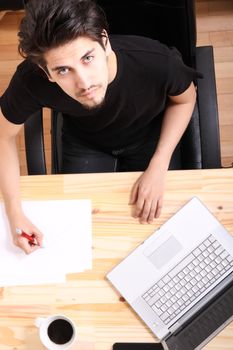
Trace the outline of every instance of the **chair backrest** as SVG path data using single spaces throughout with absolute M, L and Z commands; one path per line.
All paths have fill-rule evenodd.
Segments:
M 12 10 L 10 11 L 16 10 L 20 10 L 24 8 L 23 0 L 0 0 L 0 11 L 7 11 Z
M 97 0 L 97 2 L 105 11 L 109 25 L 110 34 L 128 34 L 146 36 L 156 39 L 170 46 L 174 46 L 181 52 L 184 62 L 188 65 L 195 68 L 204 60 L 204 66 L 200 68 L 200 72 L 204 74 L 204 79 L 200 80 L 200 88 L 201 94 L 198 95 L 197 103 L 190 122 L 173 155 L 171 168 L 176 169 L 186 169 L 215 168 L 221 166 L 221 162 L 216 90 L 213 56 L 213 51 L 212 47 L 204 47 L 204 50 L 197 50 L 196 45 L 196 23 L 195 0 Z M 62 115 L 57 111 L 52 111 L 51 125 L 52 145 L 52 172 L 56 173 L 61 171 L 61 135 Z M 37 173 L 37 166 L 28 162 L 28 169 L 29 173 Z
M 170 46 L 174 46 L 181 52 L 184 63 L 196 69 L 197 68 L 197 59 L 205 80 L 204 83 L 200 81 L 200 90 L 203 95 L 211 94 L 208 99 L 203 102 L 203 98 L 199 94 L 197 101 L 191 120 L 186 130 L 173 155 L 172 168 L 179 169 L 205 168 L 221 167 L 221 161 L 216 88 L 213 55 L 213 51 L 212 47 L 206 47 L 197 52 L 196 43 L 196 15 L 195 0 L 136 0 L 132 1 L 116 0 L 98 0 L 99 5 L 104 8 L 109 25 L 109 32 L 115 34 L 127 34 L 147 36 L 158 40 Z
M 184 62 L 188 65 L 195 66 L 196 29 L 195 0 L 135 0 L 131 1 L 123 0 L 98 0 L 99 5 L 104 9 L 108 20 L 110 33 L 119 34 L 128 34 L 151 37 L 151 38 L 156 39 L 170 46 L 174 46 L 181 52 Z
M 188 65 L 195 68 L 196 62 L 196 24 L 195 1 L 191 0 L 136 0 L 132 1 L 106 0 L 98 0 L 99 5 L 105 10 L 106 15 L 109 25 L 109 30 L 110 34 L 116 34 L 137 35 L 149 37 L 156 39 L 170 46 L 174 46 L 181 52 L 184 62 Z M 188 127 L 179 144 L 174 152 L 170 166 L 171 169 L 202 168 L 201 151 L 201 142 L 199 122 L 199 112 L 196 105 L 192 118 Z

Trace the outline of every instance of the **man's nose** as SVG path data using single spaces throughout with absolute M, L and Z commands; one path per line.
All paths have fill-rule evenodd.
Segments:
M 83 89 L 85 90 L 89 88 L 91 84 L 90 78 L 89 78 L 87 73 L 82 71 L 78 71 L 80 72 L 76 72 L 75 77 L 75 84 L 78 89 Z

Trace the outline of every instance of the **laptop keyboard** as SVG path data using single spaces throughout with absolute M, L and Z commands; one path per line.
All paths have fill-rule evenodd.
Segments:
M 174 268 L 171 270 L 142 295 L 143 298 L 151 308 L 152 308 L 165 324 L 167 324 L 171 321 L 209 287 L 223 275 L 233 267 L 233 258 L 214 237 L 215 236 L 211 235 L 206 239 L 187 256 Z

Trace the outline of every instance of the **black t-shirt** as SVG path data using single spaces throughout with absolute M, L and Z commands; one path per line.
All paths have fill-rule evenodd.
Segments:
M 197 77 L 197 73 L 192 69 L 184 65 L 180 55 L 175 48 L 169 48 L 157 41 L 148 38 L 132 36 L 111 36 L 110 41 L 117 58 L 117 74 L 114 80 L 108 85 L 104 105 L 93 111 L 83 108 L 81 104 L 69 96 L 55 83 L 50 82 L 42 71 L 35 65 L 27 60 L 23 61 L 18 67 L 6 91 L 0 99 L 1 110 L 6 118 L 13 123 L 20 124 L 29 118 L 32 113 L 43 107 L 48 107 L 62 112 L 64 116 L 64 131 L 84 142 L 105 149 L 116 149 L 136 142 L 152 133 L 157 118 L 165 108 L 168 95 L 174 96 L 183 93 Z

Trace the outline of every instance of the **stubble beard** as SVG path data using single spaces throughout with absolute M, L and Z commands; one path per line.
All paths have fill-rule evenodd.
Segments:
M 104 95 L 100 97 L 99 101 L 89 101 L 92 103 L 88 104 L 90 103 L 84 103 L 86 102 L 82 103 L 80 100 L 81 95 L 82 97 L 82 92 L 78 92 L 80 93 L 76 94 L 76 99 L 80 102 L 83 107 L 84 108 L 88 110 L 97 110 L 101 108 L 105 103 L 105 93 Z
M 82 103 L 82 106 L 86 109 L 92 111 L 92 110 L 94 111 L 100 109 L 105 103 L 105 97 L 101 97 L 103 98 L 98 102 L 92 104 Z

